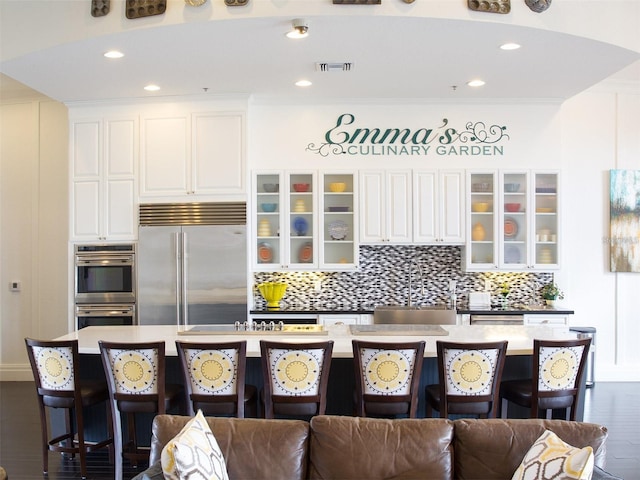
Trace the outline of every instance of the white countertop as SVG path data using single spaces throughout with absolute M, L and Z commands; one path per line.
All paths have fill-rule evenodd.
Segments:
M 179 333 L 185 327 L 163 326 L 92 326 L 57 338 L 56 340 L 78 339 L 80 354 L 99 354 L 98 340 L 117 342 L 146 342 L 162 340 L 166 341 L 166 356 L 176 356 L 175 340 L 198 342 L 221 342 L 247 340 L 247 357 L 260 357 L 259 340 L 264 339 L 289 342 L 305 342 L 322 341 L 329 339 L 334 341 L 333 358 L 352 358 L 352 339 L 383 342 L 406 342 L 420 340 L 426 340 L 425 357 L 436 357 L 436 340 L 459 342 L 474 342 L 508 340 L 507 355 L 531 355 L 533 348 L 533 339 L 576 339 L 576 332 L 570 332 L 568 327 L 564 328 L 541 326 L 513 326 L 493 325 L 485 326 L 445 325 L 441 326 L 450 333 L 445 336 L 398 335 L 380 336 L 364 335 L 352 336 L 348 325 L 336 325 L 325 327 L 328 331 L 326 335 L 310 334 L 265 333 L 213 334 L 184 335 Z

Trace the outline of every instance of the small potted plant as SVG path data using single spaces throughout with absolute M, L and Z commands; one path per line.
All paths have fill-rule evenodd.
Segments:
M 556 299 L 564 299 L 564 293 L 560 289 L 554 282 L 550 282 L 542 287 L 541 292 L 542 297 L 549 306 L 554 306 Z

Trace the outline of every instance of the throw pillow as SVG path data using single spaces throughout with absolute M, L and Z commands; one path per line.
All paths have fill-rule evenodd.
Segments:
M 186 424 L 177 436 L 172 439 L 163 449 L 161 453 L 161 460 L 162 470 L 167 480 L 229 480 L 225 461 L 216 439 L 211 431 L 201 410 Z
M 545 430 L 528 451 L 511 480 L 540 480 L 561 478 L 569 480 L 591 480 L 594 464 L 593 448 L 589 446 L 580 449 L 567 444 L 551 431 Z

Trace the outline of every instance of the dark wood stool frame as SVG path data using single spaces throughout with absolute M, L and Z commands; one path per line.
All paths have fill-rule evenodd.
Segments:
M 198 410 L 202 410 L 204 415 L 229 415 L 239 418 L 244 418 L 246 413 L 252 416 L 257 416 L 257 390 L 255 386 L 245 384 L 247 359 L 246 354 L 247 341 L 217 343 L 213 342 L 200 343 L 180 341 L 175 342 L 179 360 L 185 383 L 186 402 L 189 415 L 193 416 Z M 190 349 L 206 351 L 221 350 L 235 350 L 237 354 L 236 381 L 236 393 L 226 395 L 194 393 L 188 359 L 186 350 Z
M 446 418 L 451 414 L 476 415 L 480 418 L 496 418 L 499 408 L 499 389 L 506 358 L 507 341 L 467 343 L 436 341 L 439 383 L 438 385 L 429 385 L 425 388 L 426 398 L 426 417 L 431 418 L 434 410 L 438 410 L 441 418 Z M 446 382 L 447 368 L 445 361 L 446 350 L 497 350 L 496 364 L 493 373 L 492 384 L 490 393 L 485 395 L 455 395 L 447 394 Z
M 357 416 L 365 417 L 369 415 L 374 416 L 387 416 L 406 415 L 410 418 L 417 418 L 419 385 L 424 357 L 425 341 L 397 343 L 389 343 L 352 340 L 356 390 L 355 394 L 356 412 Z M 373 394 L 365 394 L 363 363 L 361 353 L 363 349 L 387 350 L 391 351 L 400 350 L 414 350 L 414 360 L 408 394 L 393 395 Z
M 261 358 L 264 382 L 264 386 L 261 395 L 264 405 L 264 417 L 269 419 L 279 415 L 305 417 L 303 416 L 324 415 L 326 408 L 328 382 L 334 341 L 296 343 L 280 342 L 260 340 Z M 319 380 L 318 391 L 317 395 L 277 395 L 273 393 L 271 379 L 273 374 L 269 359 L 269 353 L 273 348 L 294 351 L 323 349 L 321 370 Z
M 43 473 L 48 474 L 48 451 L 60 452 L 72 455 L 79 454 L 81 475 L 83 479 L 87 477 L 86 453 L 106 447 L 110 447 L 110 458 L 113 458 L 113 435 L 107 383 L 97 381 L 82 381 L 79 377 L 79 356 L 77 340 L 57 341 L 42 341 L 29 338 L 25 338 L 28 356 L 35 381 L 41 423 L 42 437 Z M 42 386 L 38 363 L 34 351 L 34 347 L 51 348 L 70 348 L 73 378 L 73 390 L 66 390 L 48 389 Z M 84 436 L 84 430 L 83 407 L 98 405 L 104 401 L 106 405 L 108 438 L 99 442 L 86 443 Z M 65 418 L 66 432 L 51 439 L 49 438 L 46 408 L 60 408 L 65 409 Z
M 551 418 L 553 409 L 564 409 L 566 420 L 576 421 L 576 407 L 579 399 L 582 380 L 584 373 L 591 343 L 591 338 L 572 340 L 546 340 L 534 339 L 534 348 L 532 358 L 532 375 L 531 379 L 510 380 L 502 382 L 500 390 L 501 403 L 501 417 L 506 418 L 509 401 L 521 406 L 531 409 L 530 418 L 538 418 L 541 410 L 545 412 L 547 418 Z M 546 391 L 539 389 L 541 350 L 546 347 L 557 348 L 566 348 L 579 347 L 583 348 L 575 379 L 570 388 Z

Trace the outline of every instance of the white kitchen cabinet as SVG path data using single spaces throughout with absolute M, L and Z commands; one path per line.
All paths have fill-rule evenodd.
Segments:
M 252 251 L 254 270 L 303 270 L 316 269 L 318 265 L 317 204 L 316 172 L 308 171 L 266 171 L 253 173 L 253 189 L 254 195 L 252 229 L 255 233 Z
M 463 170 L 413 170 L 413 242 L 421 243 L 463 244 L 465 237 L 465 218 L 464 214 L 465 194 L 465 175 Z
M 560 264 L 559 229 L 560 204 L 559 199 L 559 172 L 549 171 L 508 170 L 504 171 L 475 171 L 468 174 L 468 201 L 470 208 L 467 217 L 467 239 L 465 257 L 465 266 L 467 271 L 491 270 L 496 269 L 515 271 L 546 271 L 558 269 Z
M 341 325 L 359 325 L 361 322 L 361 314 L 322 314 L 318 316 L 318 323 L 324 326 Z
M 374 171 L 361 171 L 359 177 L 359 187 L 360 243 L 411 243 L 413 239 L 412 190 L 412 179 L 411 170 L 378 170 Z
M 160 116 L 155 115 L 142 117 L 141 124 L 140 195 L 148 201 L 157 200 L 175 201 L 177 197 L 187 197 L 191 200 L 237 199 L 246 195 L 245 180 L 245 116 L 243 112 L 211 112 L 195 113 L 180 110 Z
M 135 240 L 137 229 L 135 204 L 137 196 L 136 181 L 136 170 L 138 159 L 138 118 L 98 118 L 72 120 L 70 129 L 71 199 L 71 239 L 78 241 L 108 241 Z
M 352 172 L 321 172 L 319 186 L 319 229 L 318 227 L 320 249 L 319 254 L 319 269 L 324 270 L 348 270 L 355 269 L 358 263 L 357 200 L 357 176 Z
M 545 325 L 555 327 L 555 326 L 560 327 L 569 326 L 569 315 L 561 314 L 524 314 L 524 325 L 537 326 L 543 326 Z

